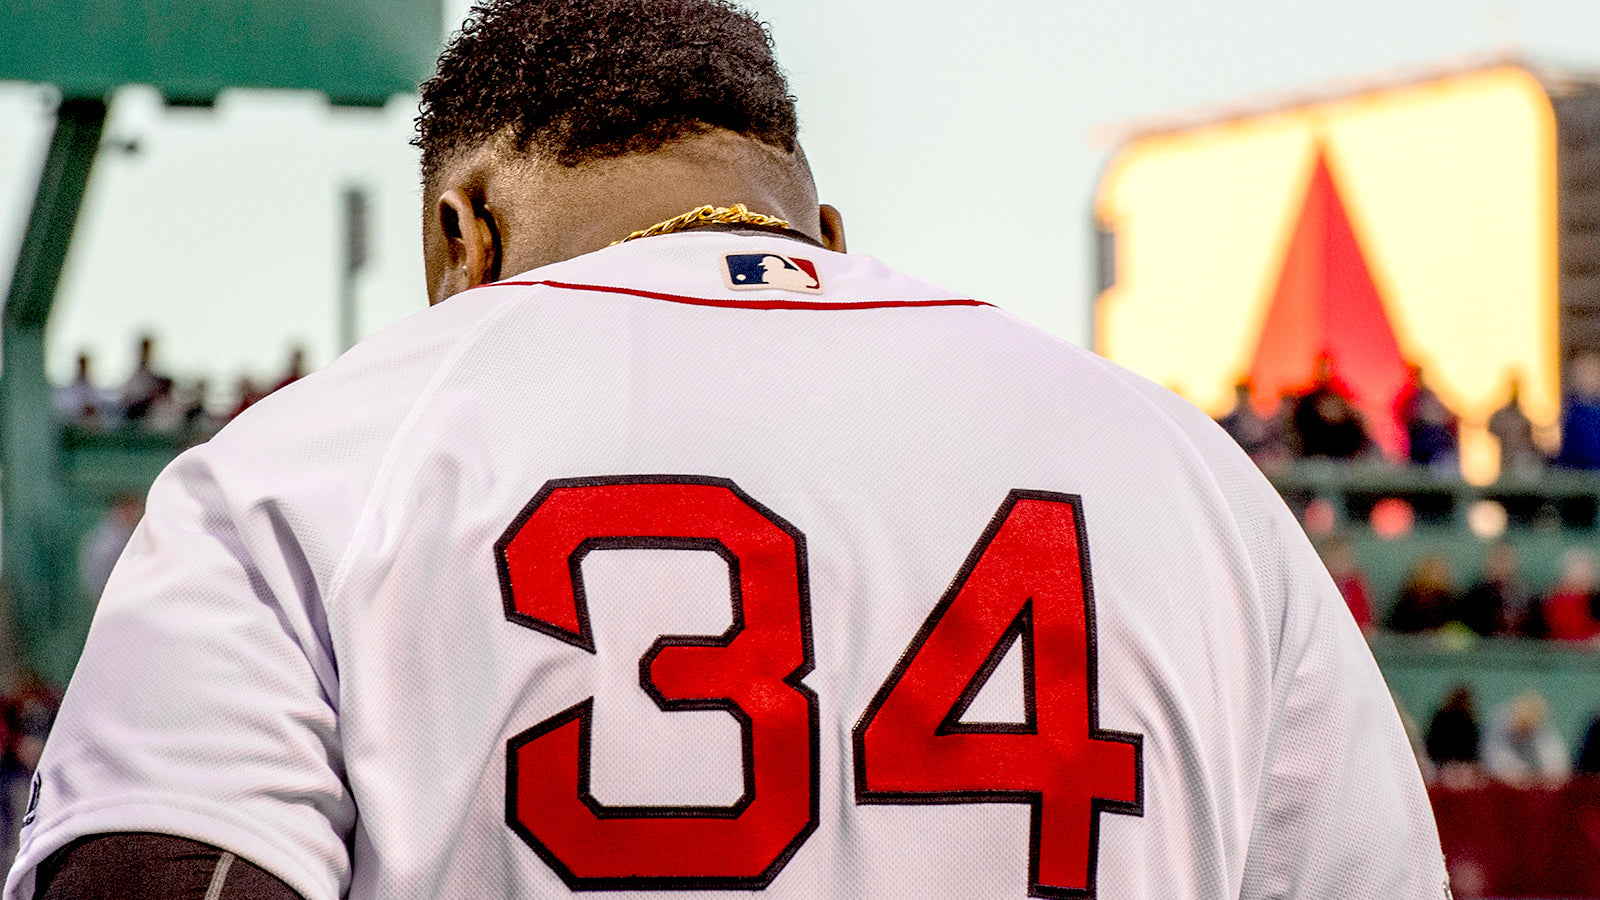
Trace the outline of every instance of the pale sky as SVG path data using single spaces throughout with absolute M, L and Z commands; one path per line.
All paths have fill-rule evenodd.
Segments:
M 969 0 L 752 0 L 747 5 L 770 23 L 800 107 L 802 134 L 823 198 L 844 212 L 851 249 L 999 306 L 1072 342 L 1088 343 L 1093 282 L 1091 200 L 1118 133 L 1140 120 L 1190 117 L 1300 91 L 1316 96 L 1336 84 L 1514 50 L 1538 61 L 1600 71 L 1600 3 L 1588 0 L 1352 0 L 1330 5 L 1260 0 L 1148 0 L 973 3 Z M 230 92 L 211 111 L 165 110 L 150 90 L 129 87 L 115 96 L 107 139 L 138 144 L 138 152 L 107 151 L 99 161 L 50 327 L 51 374 L 65 380 L 80 348 L 91 352 L 100 382 L 118 384 L 129 369 L 138 332 L 156 333 L 160 365 L 182 378 L 209 377 L 217 401 L 230 401 L 239 375 L 276 376 L 293 342 L 304 342 L 314 367 L 336 355 L 341 246 L 340 192 L 347 183 L 367 186 L 373 194 L 373 258 L 360 283 L 361 333 L 368 334 L 423 306 L 415 151 L 408 145 L 416 97 L 397 97 L 383 110 L 330 110 L 316 95 Z M 37 86 L 0 85 L 0 270 L 10 270 L 50 125 L 48 94 Z M 447 0 L 447 20 L 458 22 L 467 4 Z

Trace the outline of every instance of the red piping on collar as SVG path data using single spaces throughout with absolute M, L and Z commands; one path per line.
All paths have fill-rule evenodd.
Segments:
M 612 286 L 569 283 L 545 280 L 533 281 L 502 281 L 479 286 L 480 288 L 510 286 L 543 286 L 568 290 L 620 294 L 699 306 L 767 310 L 855 310 L 906 307 L 968 306 L 993 306 L 986 302 L 969 299 L 916 300 L 847 302 L 812 302 L 788 300 L 740 300 L 693 297 Z

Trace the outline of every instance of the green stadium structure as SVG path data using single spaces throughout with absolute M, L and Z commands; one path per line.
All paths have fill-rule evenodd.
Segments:
M 381 106 L 393 95 L 411 92 L 429 72 L 441 45 L 442 13 L 440 0 L 97 0 L 12 0 L 0 6 L 0 34 L 5 35 L 0 80 L 51 83 L 67 97 L 104 98 L 122 84 L 150 84 L 173 102 L 207 104 L 228 87 L 317 90 L 338 104 Z
M 442 0 L 15 0 L 0 6 L 0 80 L 54 84 L 63 99 L 4 308 L 0 379 L 0 496 L 3 500 L 3 531 L 0 535 L 0 579 L 11 597 L 15 623 L 31 667 L 62 684 L 76 660 L 89 615 L 71 564 L 84 520 L 104 505 L 106 489 L 147 489 L 158 459 L 171 453 L 150 446 L 66 448 L 52 413 L 44 359 L 44 332 L 94 163 L 112 94 L 123 84 L 153 85 L 171 104 L 208 105 L 227 87 L 320 91 L 336 105 L 382 106 L 394 94 L 410 93 L 429 72 L 442 42 Z M 99 462 L 84 464 L 84 455 L 99 452 Z

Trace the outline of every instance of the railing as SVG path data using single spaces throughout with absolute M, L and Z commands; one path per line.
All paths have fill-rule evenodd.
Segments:
M 1346 463 L 1323 460 L 1301 460 L 1271 468 L 1266 474 L 1291 507 L 1302 511 L 1316 497 L 1331 503 L 1337 524 L 1365 523 L 1376 503 L 1388 497 L 1404 500 L 1412 507 L 1419 523 L 1467 527 L 1469 511 L 1478 500 L 1496 500 L 1506 511 L 1511 527 L 1562 527 L 1587 530 L 1595 528 L 1600 510 L 1600 471 L 1580 471 L 1551 468 L 1526 476 L 1508 476 L 1486 486 L 1471 485 L 1455 475 L 1423 467 L 1400 467 L 1379 461 Z
M 64 484 L 72 500 L 79 502 L 104 502 L 117 493 L 144 493 L 159 473 L 179 452 L 184 442 L 172 435 L 152 434 L 133 429 L 90 431 L 68 426 L 62 429 L 60 462 Z
M 1464 684 L 1473 690 L 1480 723 L 1486 731 L 1493 709 L 1528 690 L 1536 690 L 1548 701 L 1550 721 L 1574 752 L 1594 714 L 1600 709 L 1600 647 L 1510 638 L 1483 639 L 1460 633 L 1414 636 L 1379 633 L 1369 639 L 1373 653 L 1395 698 L 1420 730 L 1425 730 L 1432 714 L 1453 687 Z

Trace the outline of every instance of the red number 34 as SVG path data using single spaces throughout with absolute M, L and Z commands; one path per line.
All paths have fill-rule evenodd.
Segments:
M 804 536 L 727 480 L 659 476 L 551 481 L 533 498 L 495 546 L 508 620 L 594 652 L 579 565 L 588 552 L 619 547 L 717 551 L 729 564 L 734 616 L 729 631 L 717 636 L 661 636 L 640 661 L 640 684 L 663 710 L 724 710 L 740 723 L 745 792 L 729 807 L 605 806 L 589 793 L 591 698 L 520 733 L 507 743 L 507 823 L 573 890 L 760 889 L 769 885 L 817 826 L 819 788 L 817 697 L 800 681 L 813 668 Z M 854 774 L 857 804 L 1025 803 L 1031 808 L 1028 893 L 1040 897 L 1094 898 L 1099 813 L 1143 814 L 1141 738 L 1097 727 L 1093 608 L 1080 503 L 1070 494 L 1012 491 L 854 729 Z M 965 710 L 1013 644 L 1022 651 L 1026 716 L 1021 723 L 967 723 Z

